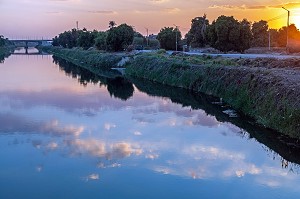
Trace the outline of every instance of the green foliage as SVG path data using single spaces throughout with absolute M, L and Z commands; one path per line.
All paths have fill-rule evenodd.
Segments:
M 143 38 L 145 37 L 140 33 L 136 31 L 134 33 L 134 37 Z
M 269 29 L 267 21 L 264 21 L 262 20 L 258 22 L 254 22 L 252 26 L 252 35 L 253 33 L 252 46 L 255 47 L 267 47 L 268 45 L 268 29 Z
M 134 36 L 134 31 L 132 27 L 126 24 L 121 24 L 120 26 L 116 27 L 112 27 L 112 28 L 108 30 L 107 41 L 108 50 L 113 51 L 122 51 L 126 49 L 130 44 L 132 44 Z
M 147 45 L 147 42 L 145 38 L 141 37 L 134 37 L 132 45 L 133 44 L 135 46 L 142 46 Z
M 187 44 L 192 46 L 193 47 L 204 47 L 206 44 L 207 43 L 206 38 L 206 30 L 209 24 L 209 22 L 206 18 L 206 15 L 202 16 L 204 17 L 197 17 L 193 19 L 192 20 L 191 28 L 189 31 L 186 36 L 187 42 Z
M 236 50 L 243 53 L 243 52 L 251 47 L 251 43 L 250 43 L 252 38 L 251 27 L 251 23 L 245 19 L 242 19 L 244 20 L 240 22 L 240 35 L 239 39 L 240 43 L 237 47 L 236 45 Z
M 48 52 L 50 52 L 56 56 L 60 57 L 79 66 L 81 66 L 93 72 L 100 70 L 107 70 L 117 65 L 120 60 L 121 62 L 122 56 L 120 55 L 116 55 L 112 56 L 112 54 L 108 53 L 100 53 L 99 51 L 95 50 L 90 50 L 90 51 L 79 49 L 72 49 L 53 47 L 48 50 Z
M 94 46 L 95 42 L 95 37 L 97 36 L 97 32 L 96 31 L 92 32 L 88 31 L 81 31 L 80 33 L 79 31 L 79 36 L 77 40 L 77 46 L 81 47 L 85 49 L 87 49 L 93 46 Z
M 210 42 L 211 46 L 223 52 L 234 51 L 243 52 L 250 47 L 249 43 L 251 38 L 250 25 L 250 23 L 246 20 L 245 19 L 241 22 L 237 21 L 233 16 L 230 17 L 222 15 L 215 21 L 209 26 L 207 35 Z
M 155 53 L 160 54 L 166 54 L 166 50 L 164 49 L 160 49 Z
M 77 42 L 79 35 L 79 31 L 75 29 L 71 29 L 73 30 L 62 32 L 64 33 L 60 33 L 58 37 L 56 36 L 53 40 L 53 46 L 61 46 L 65 48 L 72 48 L 77 46 Z
M 5 40 L 3 35 L 0 35 L 0 47 L 5 45 Z
M 182 38 L 181 33 L 177 28 L 170 27 L 166 27 L 162 29 L 161 29 L 159 33 L 158 34 L 157 39 L 158 39 L 160 43 L 160 47 L 166 50 L 176 50 L 176 39 L 177 37 L 177 43 L 178 45 L 181 39 Z M 179 46 L 177 46 L 178 50 L 179 48 Z
M 155 39 L 149 39 L 148 43 L 151 50 L 152 49 L 159 49 L 160 48 L 160 44 L 159 40 Z
M 126 74 L 135 77 L 144 78 L 149 80 L 167 85 L 184 88 L 217 96 L 222 98 L 237 110 L 241 111 L 245 114 L 254 118 L 261 124 L 279 131 L 294 137 L 300 137 L 299 133 L 300 128 L 299 123 L 300 113 L 299 104 L 295 98 L 291 94 L 292 89 L 282 83 L 283 79 L 276 73 L 271 70 L 262 71 L 261 68 L 228 66 L 224 64 L 229 59 L 213 57 L 199 57 L 178 55 L 170 56 L 158 54 L 151 54 L 143 55 L 143 54 L 136 57 L 134 61 L 126 67 Z M 206 64 L 194 66 L 194 63 L 202 63 Z M 283 90 L 279 96 L 277 89 Z M 219 62 L 217 65 L 211 64 Z
M 107 45 L 106 41 L 107 37 L 107 32 L 98 32 L 95 39 L 95 45 L 98 50 L 105 50 L 107 49 Z

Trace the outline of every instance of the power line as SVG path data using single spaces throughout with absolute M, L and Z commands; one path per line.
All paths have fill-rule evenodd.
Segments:
M 268 22 L 273 21 L 286 17 L 286 14 L 282 14 L 280 15 L 279 15 L 275 17 L 268 20 L 266 21 Z

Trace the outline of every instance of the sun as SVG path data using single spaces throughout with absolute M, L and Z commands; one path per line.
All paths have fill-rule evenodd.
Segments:
M 300 29 L 300 8 L 296 8 L 296 9 L 291 10 L 291 19 L 290 24 L 295 24 L 298 29 Z
M 298 17 L 292 17 L 291 20 L 291 24 L 295 24 L 298 30 L 299 29 L 300 31 L 300 16 L 296 16 Z

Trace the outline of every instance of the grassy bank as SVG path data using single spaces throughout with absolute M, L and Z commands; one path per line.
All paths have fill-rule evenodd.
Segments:
M 137 56 L 133 62 L 127 66 L 126 74 L 133 76 L 150 80 L 164 84 L 188 89 L 220 97 L 236 109 L 253 118 L 260 124 L 278 131 L 293 137 L 300 138 L 300 117 L 299 82 L 300 74 L 299 70 L 287 66 L 284 68 L 273 68 L 267 67 L 268 63 L 274 63 L 276 60 L 269 60 L 264 63 L 265 67 L 261 67 L 263 60 L 259 59 L 255 60 L 233 60 L 221 58 L 214 58 L 207 56 L 199 57 L 179 55 L 175 56 L 159 55 L 151 54 L 153 55 L 143 55 Z
M 67 60 L 67 61 L 76 65 L 84 68 L 96 74 L 110 78 L 112 78 L 120 76 L 120 75 L 121 74 L 116 71 L 111 70 L 112 67 L 116 67 L 118 63 L 122 60 L 123 55 L 119 54 L 114 54 L 104 53 L 96 50 L 92 50 L 88 51 L 89 50 L 75 49 L 68 49 L 57 47 L 42 47 L 41 50 L 52 54 L 57 57 Z

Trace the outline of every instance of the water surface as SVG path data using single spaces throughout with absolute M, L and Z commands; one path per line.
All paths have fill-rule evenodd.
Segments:
M 0 191 L 0 198 L 10 199 L 29 198 L 59 199 L 72 198 L 113 198 L 173 198 L 299 198 L 300 191 L 299 160 L 299 148 L 296 141 L 256 126 L 242 117 L 232 118 L 222 112 L 231 108 L 217 103 L 218 99 L 177 89 L 166 87 L 135 79 L 127 80 L 122 78 L 110 79 L 96 75 L 57 58 L 53 60 L 52 56 L 30 55 L 30 49 L 28 55 L 17 54 L 9 57 L 0 66 Z

